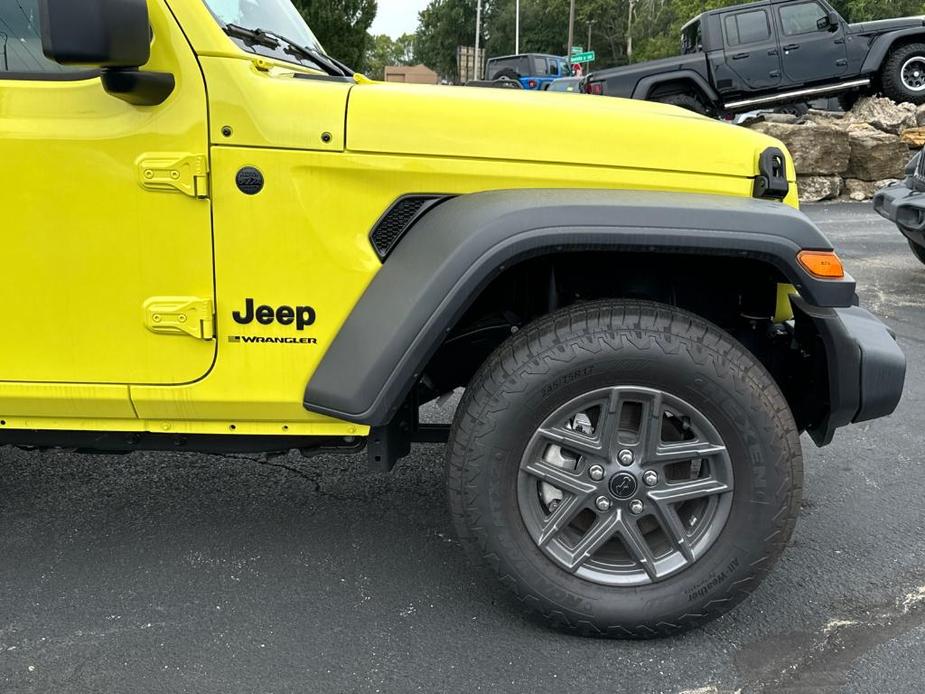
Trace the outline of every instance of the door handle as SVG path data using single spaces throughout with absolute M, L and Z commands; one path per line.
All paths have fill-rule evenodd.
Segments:
M 779 53 L 777 49 L 771 49 L 769 50 L 768 51 L 768 55 L 771 56 L 777 56 Z
M 750 57 L 750 53 L 746 52 L 742 52 L 744 53 L 738 53 L 733 55 L 732 58 L 734 60 L 738 60 L 745 59 L 749 57 Z
M 783 47 L 784 51 L 789 51 L 796 50 L 800 48 L 800 44 L 790 44 Z

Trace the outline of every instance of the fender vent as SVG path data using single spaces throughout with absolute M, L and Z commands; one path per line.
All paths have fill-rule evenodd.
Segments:
M 377 222 L 370 235 L 370 241 L 380 260 L 384 261 L 400 241 L 404 235 L 421 217 L 438 204 L 452 197 L 447 195 L 415 195 L 403 196 L 396 200 Z

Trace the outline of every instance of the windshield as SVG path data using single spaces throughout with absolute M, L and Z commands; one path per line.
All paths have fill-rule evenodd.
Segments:
M 232 24 L 249 29 L 259 29 L 286 37 L 301 45 L 323 52 L 318 41 L 302 17 L 289 0 L 205 0 L 206 4 L 216 18 L 224 25 Z M 286 60 L 293 61 L 293 56 L 260 48 L 276 57 L 281 57 Z M 249 50 L 255 50 L 255 46 L 245 46 Z
M 506 75 L 513 78 L 515 73 L 519 77 L 530 75 L 534 73 L 528 56 L 511 56 L 511 57 L 492 59 L 488 60 L 488 79 L 496 79 L 502 75 L 500 73 L 505 72 Z

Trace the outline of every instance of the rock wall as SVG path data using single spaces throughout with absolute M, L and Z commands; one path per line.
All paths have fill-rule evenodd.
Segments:
M 911 104 L 898 104 L 886 98 L 868 97 L 860 100 L 849 113 L 838 113 L 812 110 L 802 117 L 779 114 L 765 114 L 742 124 L 781 140 L 793 155 L 802 202 L 815 202 L 840 198 L 861 201 L 870 199 L 876 190 L 904 176 L 904 169 L 915 152 L 925 146 L 925 106 L 917 107 Z

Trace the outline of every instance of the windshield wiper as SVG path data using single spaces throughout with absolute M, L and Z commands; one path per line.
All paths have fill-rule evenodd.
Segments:
M 249 43 L 272 49 L 279 49 L 282 43 L 284 51 L 297 57 L 306 58 L 317 65 L 322 71 L 332 76 L 347 77 L 352 76 L 354 72 L 338 61 L 311 47 L 302 45 L 295 41 L 279 34 L 258 28 L 250 29 L 233 24 L 227 24 L 224 28 L 225 33 L 232 37 L 241 39 Z

